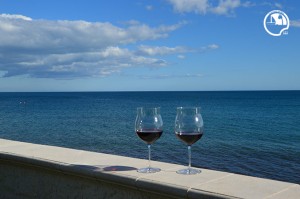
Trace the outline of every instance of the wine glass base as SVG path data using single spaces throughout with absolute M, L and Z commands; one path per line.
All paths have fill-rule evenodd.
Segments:
M 176 172 L 177 174 L 188 175 L 194 175 L 200 173 L 201 173 L 201 171 L 197 169 L 187 168 L 189 169 L 183 169 L 179 170 Z
M 155 173 L 161 171 L 161 169 L 157 168 L 149 167 L 145 167 L 147 168 L 141 168 L 137 170 L 137 172 L 142 173 Z

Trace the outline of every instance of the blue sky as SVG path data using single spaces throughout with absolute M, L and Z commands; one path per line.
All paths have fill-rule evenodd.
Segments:
M 56 0 L 47 1 L 33 0 L 22 1 L 18 0 L 0 0 L 0 92 L 7 91 L 150 91 L 197 90 L 300 90 L 300 1 L 273 1 L 209 0 L 127 0 L 113 0 L 109 1 L 93 0 L 60 1 Z M 276 37 L 270 35 L 264 30 L 263 22 L 265 15 L 272 10 L 281 10 L 287 14 L 290 20 L 290 25 L 287 35 Z

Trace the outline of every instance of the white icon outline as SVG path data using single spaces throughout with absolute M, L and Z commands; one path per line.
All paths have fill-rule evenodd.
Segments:
M 290 23 L 289 20 L 288 16 L 282 11 L 280 10 L 273 10 L 271 11 L 265 15 L 264 21 L 263 25 L 264 23 L 264 28 L 268 34 L 272 35 L 273 36 L 281 36 L 282 34 L 285 35 L 288 33 L 286 32 L 289 28 Z M 276 14 L 280 14 L 284 16 L 286 21 L 282 21 L 280 22 L 284 24 L 282 24 L 275 22 L 272 21 L 272 17 L 270 18 L 271 20 L 270 22 L 267 22 L 268 17 L 274 13 Z M 281 29 L 279 33 L 272 33 L 267 27 L 267 23 L 273 23 L 275 25 L 286 25 L 286 27 Z

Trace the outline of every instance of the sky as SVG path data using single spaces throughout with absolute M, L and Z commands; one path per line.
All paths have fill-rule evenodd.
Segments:
M 0 0 L 0 92 L 87 91 L 191 91 L 246 90 L 300 90 L 300 1 L 288 0 L 259 0 L 255 1 L 237 0 L 103 0 L 44 0 Z M 272 36 L 264 29 L 264 18 L 272 10 L 281 10 L 288 16 L 290 24 L 288 29 L 280 36 Z M 270 29 L 283 26 L 268 26 Z

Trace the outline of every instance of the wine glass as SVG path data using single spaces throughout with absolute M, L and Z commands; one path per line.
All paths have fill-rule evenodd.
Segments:
M 177 113 L 175 121 L 175 133 L 177 137 L 178 138 L 188 146 L 188 157 L 189 163 L 188 168 L 179 170 L 176 172 L 179 174 L 190 175 L 200 173 L 201 171 L 197 169 L 192 169 L 191 166 L 191 145 L 198 141 L 202 136 L 203 134 L 203 121 L 202 117 L 200 113 L 200 107 L 178 107 L 177 109 Z
M 148 146 L 148 167 L 139 169 L 137 171 L 141 173 L 153 173 L 158 172 L 161 170 L 159 168 L 155 168 L 151 167 L 151 146 L 155 141 L 161 137 L 163 130 L 163 123 L 162 118 L 160 114 L 160 107 L 152 108 L 139 107 L 138 109 L 137 107 L 137 115 L 135 123 L 135 129 L 136 133 L 140 139 L 144 141 Z

